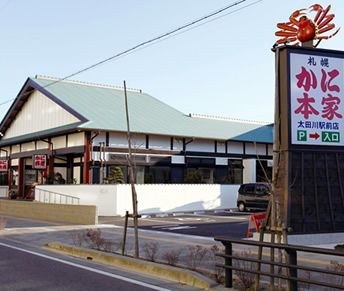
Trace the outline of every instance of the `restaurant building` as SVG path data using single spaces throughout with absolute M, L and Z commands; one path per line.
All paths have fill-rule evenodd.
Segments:
M 19 197 L 24 197 L 31 183 L 61 183 L 94 184 L 105 183 L 110 176 L 114 167 L 120 167 L 124 176 L 124 181 L 128 183 L 128 158 L 127 123 L 125 105 L 125 90 L 121 88 L 37 76 L 33 78 L 28 78 L 0 124 L 0 182 L 16 191 Z M 191 114 L 187 115 L 141 91 L 128 89 L 127 93 L 135 183 L 183 183 L 186 174 L 199 170 L 205 183 L 233 184 L 266 180 L 264 170 L 271 178 L 271 169 L 273 134 L 273 124 L 245 121 Z

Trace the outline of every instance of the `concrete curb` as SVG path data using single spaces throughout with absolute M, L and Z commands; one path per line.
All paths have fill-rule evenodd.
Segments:
M 94 261 L 100 263 L 110 265 L 139 273 L 157 277 L 194 287 L 207 290 L 222 290 L 223 286 L 219 285 L 213 281 L 195 272 L 181 269 L 171 266 L 162 265 L 155 263 L 133 258 L 113 254 L 105 253 L 100 251 L 74 247 L 69 245 L 51 242 L 43 246 L 43 248 L 60 252 L 80 258 Z

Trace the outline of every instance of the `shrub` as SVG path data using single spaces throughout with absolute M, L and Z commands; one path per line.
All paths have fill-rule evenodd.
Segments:
M 74 247 L 75 246 L 81 247 L 83 243 L 84 240 L 83 235 L 75 230 L 74 230 L 67 236 L 73 240 Z
M 143 252 L 144 252 L 146 257 L 151 261 L 155 261 L 157 256 L 158 251 L 160 247 L 159 243 L 155 242 L 151 242 L 149 243 L 145 243 L 143 246 Z
M 205 258 L 207 257 L 208 251 L 207 249 L 199 245 L 195 245 L 197 246 L 192 246 L 188 247 L 188 252 L 186 255 L 186 265 L 193 270 L 195 270 L 201 266 Z
M 344 244 L 339 244 L 334 247 L 336 250 L 344 250 Z
M 111 173 L 109 178 L 104 178 L 105 182 L 108 184 L 124 184 L 124 179 L 122 171 L 120 167 L 114 167 Z
M 187 173 L 184 179 L 184 183 L 193 184 L 204 184 L 205 182 L 203 178 L 202 172 L 198 170 L 196 171 Z
M 47 180 L 45 180 L 45 184 L 65 184 L 65 180 L 60 173 L 59 173 L 52 172 L 47 175 L 42 176 Z
M 219 254 L 224 254 L 224 250 L 220 250 L 219 246 L 213 245 L 211 249 L 210 249 L 212 256 L 214 269 L 214 273 L 215 279 L 218 283 L 222 283 L 222 281 L 221 281 L 224 276 L 224 268 L 215 266 L 218 264 L 224 264 L 224 258 L 216 255 Z
M 101 235 L 101 230 L 99 229 L 93 230 L 95 229 L 86 229 L 86 233 L 83 233 L 83 238 L 88 244 L 90 248 L 94 248 L 99 249 L 103 248 L 105 241 L 105 240 Z
M 249 258 L 251 254 L 251 253 L 250 249 L 249 251 L 242 251 L 241 254 L 244 259 L 242 260 L 233 260 L 233 266 L 240 268 L 244 270 L 237 270 L 234 271 L 236 275 L 237 275 L 243 286 L 244 290 L 250 289 L 253 284 L 255 281 L 255 275 L 254 273 L 246 272 L 245 270 L 255 270 L 256 268 L 256 263 L 245 260 Z
M 173 249 L 168 251 L 163 254 L 163 259 L 166 260 L 169 265 L 176 266 L 179 260 L 179 258 L 182 252 L 182 249 L 174 250 Z
M 4 230 L 7 223 L 8 219 L 1 216 L 0 219 L 0 230 Z

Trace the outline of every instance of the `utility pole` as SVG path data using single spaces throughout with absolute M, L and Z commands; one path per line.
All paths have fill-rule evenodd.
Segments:
M 131 138 L 129 120 L 128 103 L 127 96 L 126 83 L 124 80 L 125 107 L 126 111 L 127 130 L 128 150 L 129 155 L 128 160 L 129 172 L 131 187 L 132 192 L 133 214 L 132 216 L 134 221 L 134 235 L 135 245 L 134 256 L 135 258 L 139 258 L 138 234 L 138 226 L 137 199 L 137 195 L 135 187 L 134 180 L 132 165 L 131 143 Z

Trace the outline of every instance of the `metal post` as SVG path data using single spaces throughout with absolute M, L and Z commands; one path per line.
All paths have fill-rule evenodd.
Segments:
M 297 265 L 297 254 L 296 250 L 293 250 L 286 248 L 286 251 L 288 259 L 288 265 Z M 298 290 L 297 285 L 297 281 L 296 281 L 292 279 L 288 279 L 287 282 L 287 290 L 293 291 L 297 291 Z M 291 277 L 297 278 L 297 269 L 290 266 L 288 268 L 290 278 Z
M 127 210 L 126 212 L 124 226 L 123 234 L 122 247 L 121 255 L 124 255 L 126 240 L 127 229 L 128 221 L 129 213 Z
M 272 197 L 269 199 L 272 199 L 271 208 L 271 226 L 275 227 L 276 226 L 276 222 L 275 217 L 276 219 L 275 204 L 275 193 L 272 193 Z M 270 264 L 270 274 L 274 274 L 274 264 L 273 266 L 275 254 L 275 250 L 272 246 L 270 249 L 270 262 L 273 264 Z M 270 276 L 270 290 L 273 291 L 275 282 L 275 278 L 272 276 Z M 275 234 L 276 232 L 272 230 L 270 230 L 271 232 L 271 243 L 275 243 Z
M 102 183 L 105 184 L 106 170 L 106 146 L 105 142 L 101 143 L 103 144 L 103 160 L 102 175 L 103 179 Z
M 232 277 L 232 269 L 230 268 L 226 268 L 225 271 L 225 287 L 230 288 L 234 287 L 233 286 Z M 225 255 L 228 256 L 232 256 L 232 243 L 225 243 Z M 226 257 L 225 258 L 225 265 L 231 267 L 232 265 L 232 258 Z
M 267 210 L 267 214 L 263 222 L 260 227 L 259 242 L 263 242 L 264 240 L 265 231 L 268 219 L 270 218 L 271 210 L 271 206 L 272 202 L 271 199 L 270 199 Z M 254 289 L 255 291 L 259 290 L 260 274 L 258 273 L 256 274 L 255 285 Z M 264 247 L 260 246 L 258 248 L 258 260 L 262 260 L 263 248 Z M 261 270 L 261 264 L 259 261 L 257 264 L 257 269 L 256 267 L 257 272 L 260 272 Z

